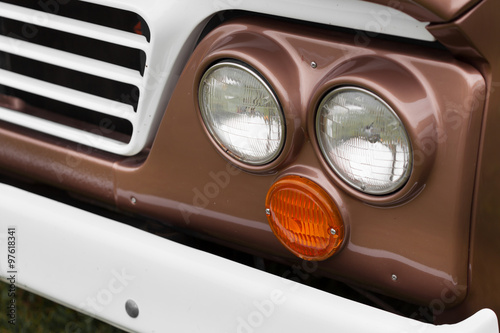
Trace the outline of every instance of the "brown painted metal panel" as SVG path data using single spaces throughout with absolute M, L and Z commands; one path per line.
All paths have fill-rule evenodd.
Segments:
M 373 40 L 367 48 L 356 46 L 353 36 L 265 20 L 242 19 L 216 29 L 198 46 L 181 77 L 161 123 L 158 135 L 145 164 L 133 167 L 117 165 L 117 203 L 120 208 L 137 212 L 206 234 L 225 243 L 269 256 L 294 261 L 294 257 L 284 249 L 271 232 L 264 211 L 265 196 L 272 183 L 281 176 L 292 174 L 304 176 L 320 184 L 338 204 L 349 230 L 345 247 L 335 256 L 319 264 L 319 271 L 328 276 L 347 280 L 384 293 L 423 304 L 442 297 L 443 292 L 461 291 L 459 296 L 446 303 L 447 307 L 457 304 L 464 298 L 467 279 L 468 249 L 472 193 L 483 104 L 484 82 L 480 74 L 470 66 L 455 60 L 445 51 L 406 45 Z M 329 89 L 343 85 L 355 85 L 364 87 L 380 95 L 398 112 L 413 140 L 416 164 L 408 183 L 402 190 L 390 195 L 379 197 L 365 195 L 349 188 L 329 169 L 319 153 L 314 137 L 312 119 L 316 105 Z M 274 89 L 285 111 L 287 130 L 286 142 L 282 155 L 275 161 L 263 167 L 244 166 L 216 148 L 201 121 L 197 103 L 198 82 L 205 69 L 218 60 L 230 58 L 245 62 L 260 72 Z M 394 273 L 398 276 L 397 282 L 391 278 Z M 313 61 L 317 63 L 316 69 L 310 66 Z
M 58 139 L 13 125 L 0 122 L 0 168 L 16 174 L 29 180 L 38 180 L 56 187 L 72 191 L 86 197 L 108 204 L 114 204 L 115 200 L 113 162 L 119 158 L 110 154 L 104 153 L 82 145 L 78 145 L 64 140 Z
M 497 16 L 500 11 L 500 2 L 493 0 L 488 0 L 483 2 L 472 11 L 454 23 L 434 26 L 430 31 L 458 57 L 467 59 L 476 65 L 484 75 L 487 85 L 487 97 L 479 154 L 478 174 L 474 191 L 474 205 L 472 217 L 471 242 L 471 254 L 469 266 L 469 293 L 461 306 L 452 311 L 446 312 L 437 319 L 441 322 L 453 322 L 459 319 L 467 317 L 484 307 L 492 308 L 498 315 L 500 311 L 500 295 L 499 291 L 500 277 L 500 243 L 498 239 L 500 232 L 500 156 L 499 152 L 500 136 L 499 126 L 500 122 L 500 45 L 497 41 L 500 34 L 500 23 Z

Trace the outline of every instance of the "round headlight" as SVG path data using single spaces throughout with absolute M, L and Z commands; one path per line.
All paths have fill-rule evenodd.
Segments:
M 201 79 L 199 90 L 199 104 L 203 120 L 211 135 L 224 151 L 240 161 L 252 165 L 262 165 L 270 162 L 278 156 L 284 144 L 285 122 L 281 108 L 274 93 L 262 78 L 252 70 L 240 64 L 229 62 L 221 62 L 208 69 Z
M 321 151 L 331 167 L 342 179 L 355 188 L 369 194 L 380 195 L 390 193 L 400 188 L 409 179 L 412 163 L 412 153 L 410 141 L 402 123 L 390 106 L 377 96 L 366 90 L 354 87 L 344 87 L 332 91 L 320 103 L 316 119 L 316 134 Z

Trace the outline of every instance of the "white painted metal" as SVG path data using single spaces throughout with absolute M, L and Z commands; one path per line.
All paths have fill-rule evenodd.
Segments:
M 143 76 L 137 71 L 101 61 L 31 43 L 26 36 L 0 36 L 0 50 L 9 53 L 66 68 L 133 85 L 137 87 L 142 98 L 144 86 L 149 78 Z M 68 88 L 4 70 L 0 70 L 0 84 L 105 114 L 110 115 L 130 121 L 135 133 L 141 133 L 144 129 L 137 124 L 138 114 L 131 105 L 126 104 Z M 139 35 L 59 16 L 41 11 L 29 9 L 5 3 L 0 3 L 0 15 L 29 24 L 33 24 L 78 35 L 142 50 L 147 57 L 150 51 L 150 46 L 145 37 Z M 69 140 L 119 154 L 128 155 L 142 150 L 135 143 L 127 144 L 103 137 L 95 133 L 90 133 L 14 111 L 1 108 L 0 119 L 22 126 L 60 137 Z M 145 138 L 139 143 L 144 146 Z M 50 8 L 57 13 L 57 7 Z M 137 135 L 132 134 L 133 140 Z M 146 114 L 141 118 L 148 118 Z M 55 6 L 61 5 L 55 2 Z
M 239 333 L 268 332 L 293 332 L 393 333 L 498 333 L 497 316 L 490 310 L 484 309 L 463 322 L 453 325 L 436 326 L 422 323 L 354 302 L 187 247 L 111 220 L 61 204 L 9 186 L 0 185 L 0 275 L 5 282 L 13 274 L 18 286 L 35 292 L 70 307 L 89 314 L 132 332 L 235 332 Z M 16 273 L 7 273 L 7 231 L 9 227 L 16 227 Z M 124 308 L 127 300 L 134 300 L 139 308 L 139 316 L 131 319 Z M 302 275 L 311 274 L 311 267 L 304 263 Z
M 94 147 L 101 147 L 101 149 L 109 151 L 123 151 L 127 148 L 127 144 L 99 135 L 99 133 L 94 133 L 80 130 L 64 125 L 27 114 L 21 113 L 0 107 L 0 119 L 9 122 L 38 131 L 48 133 L 57 133 L 58 137 L 71 141 L 80 143 L 87 146 Z
M 23 22 L 70 33 L 103 41 L 143 50 L 148 50 L 149 45 L 144 36 L 139 35 L 118 30 L 82 21 L 55 15 L 47 12 L 25 8 L 5 3 L 0 3 L 0 10 L 1 16 L 9 18 Z
M 434 41 L 435 39 L 425 28 L 430 22 L 421 22 L 400 11 L 403 6 L 395 1 L 390 7 L 360 0 L 276 0 L 272 1 L 260 0 L 191 0 L 187 3 L 182 0 L 169 0 L 159 3 L 155 0 L 145 0 L 141 1 L 131 0 L 81 0 L 87 2 L 106 5 L 139 13 L 150 25 L 155 22 L 150 20 L 154 17 L 166 17 L 170 19 L 177 15 L 176 21 L 182 20 L 190 25 L 199 17 L 206 17 L 225 10 L 241 10 L 260 13 L 318 23 L 366 31 L 370 33 L 371 37 L 378 34 L 385 34 L 427 41 Z
M 90 59 L 35 46 L 30 47 L 23 43 L 13 39 L 3 39 L 3 47 L 16 54 L 53 63 L 55 58 L 61 59 L 60 66 L 104 76 L 117 69 L 109 78 L 136 85 L 140 90 L 140 98 L 136 114 L 132 117 L 126 118 L 132 121 L 133 131 L 130 143 L 124 146 L 95 146 L 101 149 L 124 155 L 133 155 L 139 152 L 152 142 L 176 82 L 206 23 L 213 16 L 227 10 L 241 10 L 361 30 L 358 34 L 353 35 L 353 41 L 361 47 L 369 47 L 370 39 L 379 34 L 386 34 L 428 41 L 435 40 L 425 28 L 427 23 L 418 21 L 394 8 L 357 0 L 215 0 L 168 0 L 164 1 L 150 0 L 86 0 L 89 2 L 131 11 L 140 14 L 148 24 L 151 31 L 151 39 L 150 43 L 142 36 L 56 15 L 59 7 L 65 4 L 55 1 L 50 9 L 32 10 L 9 4 L 0 3 L 0 15 L 20 21 L 141 50 L 145 52 L 147 64 L 142 80 L 138 83 L 136 75 L 112 65 L 105 65 Z M 63 95 L 66 91 L 62 89 L 58 92 L 53 92 L 51 97 Z M 43 131 L 58 137 L 60 133 Z M 26 81 L 26 85 L 33 86 L 33 82 Z M 58 86 L 50 86 L 51 89 L 59 90 Z M 79 66 L 73 67 L 75 62 L 79 62 Z M 73 135 L 75 141 L 80 135 Z M 16 124 L 23 125 L 19 119 Z
M 110 79 L 141 87 L 143 78 L 138 71 L 130 69 L 120 66 L 89 58 L 63 51 L 3 36 L 0 36 L 0 50 L 12 54 L 54 65 L 101 77 Z
M 133 120 L 135 116 L 134 108 L 130 105 L 93 95 L 43 81 L 15 73 L 0 69 L 0 84 L 6 85 L 10 87 L 43 96 L 87 109 L 97 111 L 105 114 L 122 118 L 129 120 Z

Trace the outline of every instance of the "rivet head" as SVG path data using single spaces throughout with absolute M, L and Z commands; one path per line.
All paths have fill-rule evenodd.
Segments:
M 131 197 L 130 199 L 131 203 L 135 205 L 137 203 L 137 199 L 135 197 Z
M 268 207 L 268 209 L 265 210 L 267 211 L 265 211 L 267 216 L 270 216 L 271 215 L 271 211 Z
M 337 233 L 335 229 L 333 228 L 330 229 L 330 234 L 332 235 L 336 235 Z
M 125 308 L 128 315 L 133 318 L 137 318 L 139 314 L 139 310 L 138 306 L 136 302 L 132 300 L 127 300 L 126 305 L 125 303 Z
M 392 274 L 391 278 L 392 278 L 393 281 L 397 281 L 398 279 L 397 275 L 396 274 Z
M 314 62 L 310 62 L 312 63 L 310 64 L 313 69 L 317 68 L 317 63 L 313 61 Z

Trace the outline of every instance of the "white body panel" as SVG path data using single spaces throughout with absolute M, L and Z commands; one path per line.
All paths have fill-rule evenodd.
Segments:
M 432 333 L 498 333 L 497 316 L 490 310 L 485 309 L 460 324 L 437 326 L 425 324 L 363 305 L 184 246 L 139 230 L 9 186 L 0 185 L 0 276 L 6 281 L 14 274 L 17 285 L 130 331 L 145 332 L 239 332 L 298 332 L 405 333 L 427 332 Z M 10 273 L 7 264 L 7 231 L 9 227 L 16 227 L 16 273 Z M 130 318 L 125 311 L 126 300 L 134 300 L 139 308 L 138 318 Z M 308 265 L 303 265 L 301 274 L 309 274 Z

